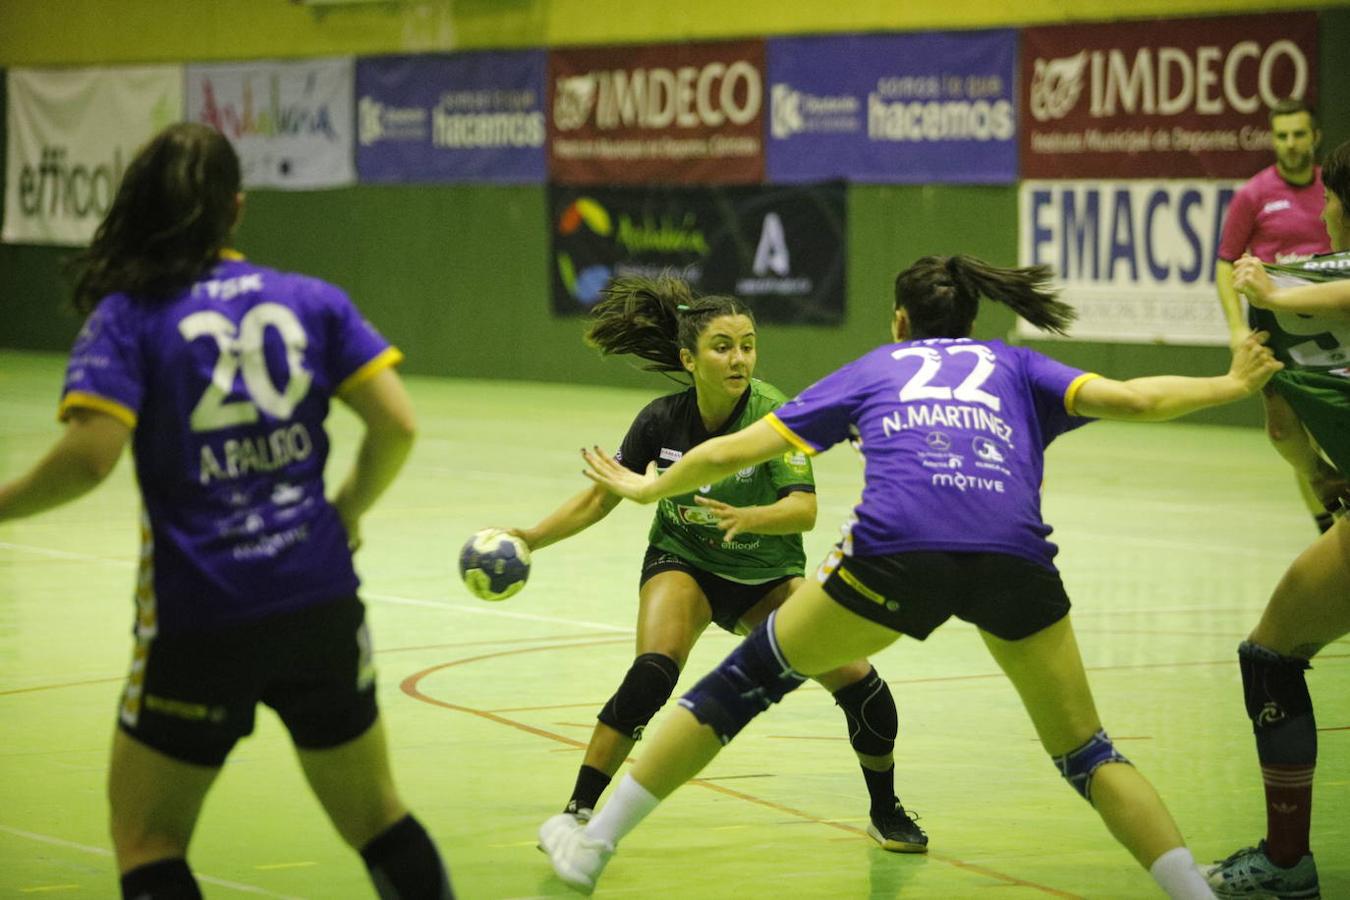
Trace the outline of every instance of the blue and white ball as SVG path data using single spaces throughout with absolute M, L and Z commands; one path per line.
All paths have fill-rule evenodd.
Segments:
M 460 553 L 459 570 L 465 585 L 473 595 L 483 600 L 498 601 L 511 597 L 524 587 L 530 571 L 531 557 L 529 548 L 523 540 L 501 529 L 484 529 L 474 534 L 464 545 Z

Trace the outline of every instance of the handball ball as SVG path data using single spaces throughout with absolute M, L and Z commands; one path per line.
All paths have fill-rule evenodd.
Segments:
M 531 561 L 530 550 L 524 541 L 501 529 L 485 529 L 474 534 L 464 545 L 460 553 L 459 570 L 464 583 L 471 593 L 482 600 L 499 601 L 512 596 L 522 589 L 528 577 Z

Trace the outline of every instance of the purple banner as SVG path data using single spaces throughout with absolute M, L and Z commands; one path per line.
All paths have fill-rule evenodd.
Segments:
M 769 40 L 767 66 L 770 89 L 770 126 L 767 147 L 767 177 L 772 182 L 800 182 L 836 178 L 879 183 L 1014 183 L 1017 173 L 1015 90 L 1016 33 L 1012 30 L 880 35 L 849 35 Z
M 547 59 L 544 50 L 364 58 L 357 61 L 357 170 L 360 181 L 386 182 L 468 181 L 473 182 L 543 182 L 546 176 L 545 143 L 546 123 L 542 105 Z

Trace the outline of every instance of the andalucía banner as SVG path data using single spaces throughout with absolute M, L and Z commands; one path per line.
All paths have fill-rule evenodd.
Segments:
M 142 144 L 161 129 L 181 119 L 183 110 L 183 69 L 177 66 L 46 70 L 10 69 L 7 74 L 6 152 L 4 242 L 76 246 L 87 244 L 112 202 L 126 166 Z

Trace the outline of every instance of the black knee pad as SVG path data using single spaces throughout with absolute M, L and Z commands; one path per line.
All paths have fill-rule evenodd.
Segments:
M 712 727 L 723 745 L 729 743 L 750 720 L 799 686 L 806 679 L 789 666 L 771 633 L 776 613 L 771 614 L 767 622 L 759 626 L 715 669 L 701 680 L 680 699 L 679 704 L 692 712 L 699 722 Z
M 122 897 L 126 900 L 138 900 L 145 897 L 162 898 L 166 900 L 202 900 L 202 894 L 184 858 L 170 858 L 139 866 L 121 877 L 120 884 Z
M 1311 667 L 1307 660 L 1285 656 L 1252 642 L 1244 641 L 1239 645 L 1238 652 L 1243 682 L 1246 708 L 1256 733 L 1276 728 L 1298 717 L 1312 714 L 1312 701 L 1306 684 L 1305 671 Z
M 850 744 L 857 753 L 873 756 L 886 756 L 893 752 L 898 731 L 898 713 L 889 687 L 873 667 L 863 679 L 834 693 L 835 702 L 844 712 L 848 722 Z
M 615 694 L 605 704 L 598 717 L 601 722 L 634 740 L 639 740 L 644 729 L 651 719 L 670 698 L 679 676 L 679 666 L 671 657 L 656 653 L 643 653 L 636 658 Z

